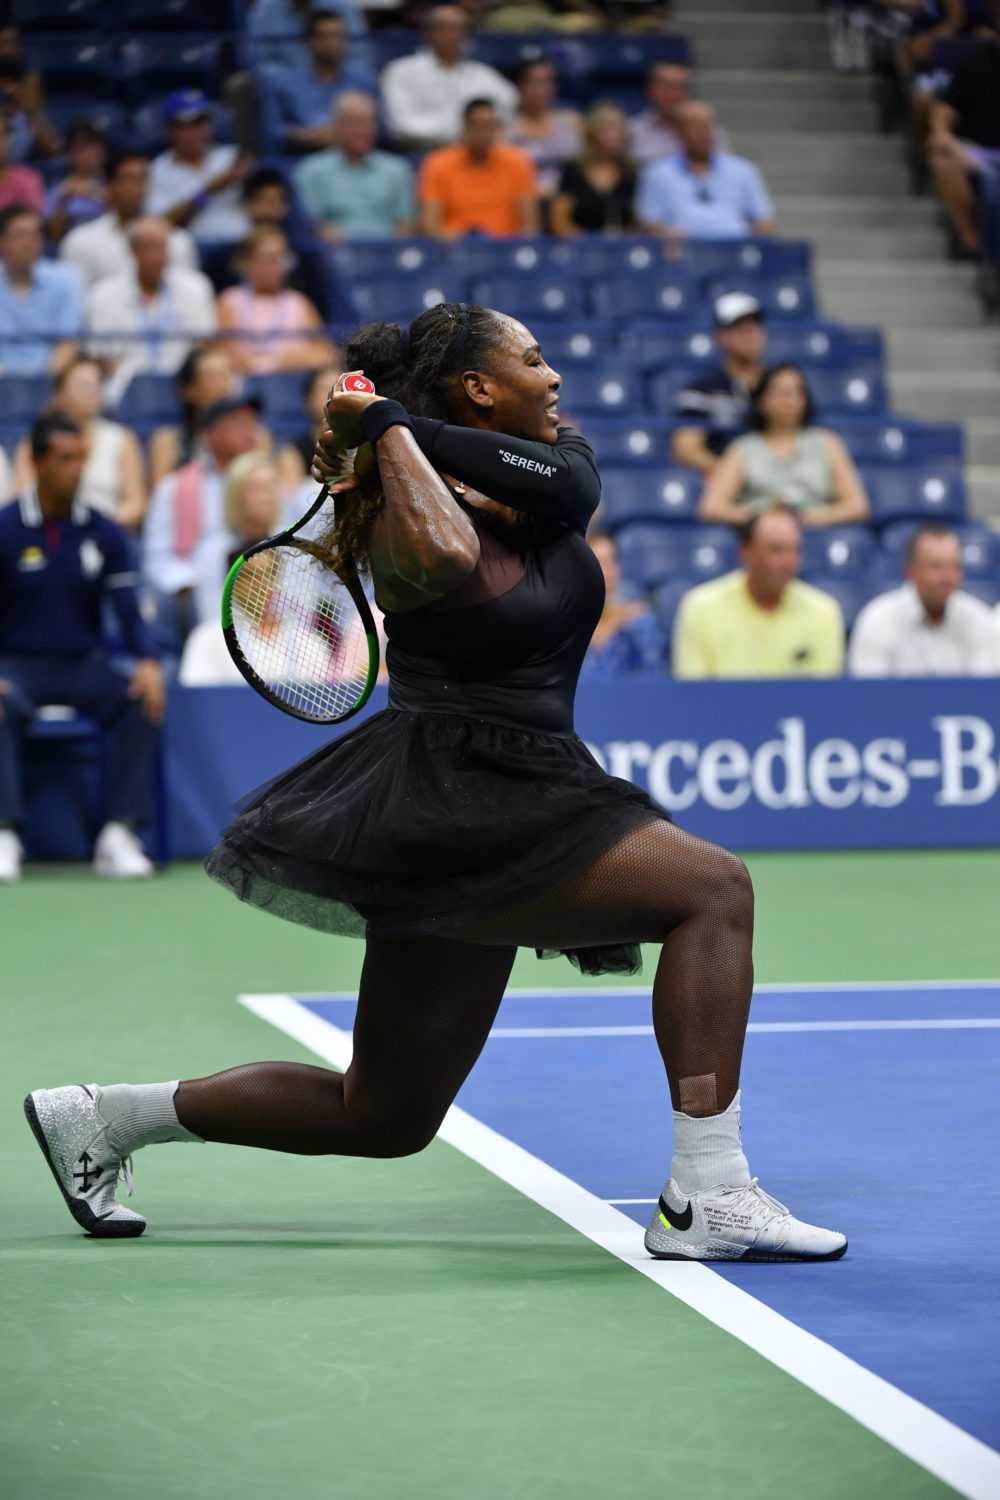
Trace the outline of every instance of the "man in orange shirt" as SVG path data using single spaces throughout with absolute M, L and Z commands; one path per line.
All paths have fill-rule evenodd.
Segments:
M 473 231 L 492 236 L 535 235 L 540 229 L 539 204 L 534 165 L 524 150 L 500 141 L 496 109 L 489 100 L 471 100 L 464 110 L 462 142 L 430 152 L 422 164 L 419 181 L 422 233 L 440 239 L 454 239 Z

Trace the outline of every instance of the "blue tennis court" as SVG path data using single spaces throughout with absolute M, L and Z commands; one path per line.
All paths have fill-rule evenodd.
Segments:
M 996 1333 L 1000 1193 L 995 1172 L 1000 1105 L 982 1079 L 997 1076 L 1000 1059 L 1000 982 L 760 987 L 756 995 L 746 1050 L 743 1089 L 744 1140 L 752 1170 L 798 1217 L 847 1231 L 851 1243 L 846 1259 L 832 1265 L 731 1265 L 718 1274 L 995 1449 L 1000 1447 L 1000 1373 Z M 636 987 L 513 991 L 506 998 L 486 1050 L 458 1098 L 462 1109 L 644 1226 L 669 1167 L 671 1133 L 668 1097 L 649 1021 L 648 992 Z M 312 1015 L 343 1031 L 352 1025 L 353 996 L 294 996 Z

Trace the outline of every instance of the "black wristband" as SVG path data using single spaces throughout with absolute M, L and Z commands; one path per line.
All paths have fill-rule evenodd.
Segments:
M 374 446 L 390 427 L 401 425 L 412 429 L 412 424 L 409 414 L 401 403 L 388 399 L 382 399 L 367 405 L 360 415 L 360 425 L 365 439 Z

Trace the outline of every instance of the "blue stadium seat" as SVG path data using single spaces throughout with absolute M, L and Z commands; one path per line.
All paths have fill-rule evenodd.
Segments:
M 0 427 L 7 433 L 14 432 L 19 436 L 31 426 L 47 399 L 51 388 L 51 380 L 46 376 L 27 377 L 19 376 L 0 379 Z
M 396 321 L 407 324 L 422 310 L 446 301 L 461 300 L 457 289 L 449 285 L 448 276 L 435 277 L 434 268 L 430 268 L 423 276 L 361 280 L 353 285 L 352 292 L 362 318 L 366 320 Z
M 259 399 L 263 406 L 262 418 L 269 425 L 273 423 L 285 429 L 290 425 L 300 428 L 304 425 L 303 390 L 305 375 L 301 372 L 277 372 L 252 376 L 246 383 L 246 391 Z
M 719 355 L 709 326 L 703 322 L 686 324 L 666 325 L 660 320 L 635 319 L 622 330 L 621 347 L 623 355 L 634 360 L 638 368 L 649 374 L 657 374 L 664 365 L 705 368 L 718 362 Z
M 685 577 L 694 584 L 723 574 L 737 565 L 738 551 L 735 535 L 728 527 L 634 523 L 619 530 L 616 535 L 623 572 L 644 588 L 651 589 L 672 578 Z
M 194 33 L 205 32 L 224 32 L 237 29 L 238 22 L 231 0 L 117 0 L 113 16 L 114 27 L 124 33 L 169 31 Z
M 625 279 L 601 279 L 590 282 L 590 302 L 596 316 L 624 320 L 634 317 L 648 319 L 653 317 L 689 321 L 703 311 L 703 301 L 696 287 L 683 271 L 658 269 L 650 272 L 629 274 Z
M 867 369 L 881 371 L 884 361 L 884 345 L 881 331 L 874 328 L 849 328 L 829 323 L 803 323 L 802 325 L 780 324 L 770 327 L 768 343 L 768 357 L 771 362 L 798 362 L 810 371 L 815 367 Z
M 648 389 L 648 402 L 650 410 L 666 414 L 673 410 L 677 393 L 685 387 L 690 379 L 701 373 L 699 366 L 680 362 L 671 361 L 657 373 L 653 374 L 647 383 Z
M 966 577 L 962 588 L 992 608 L 1000 604 L 1000 580 L 995 579 L 975 578 Z
M 813 575 L 838 576 L 857 579 L 867 577 L 874 568 L 878 554 L 875 539 L 870 529 L 860 525 L 846 525 L 827 528 L 806 530 L 803 535 L 803 574 L 811 579 Z
M 32 32 L 50 33 L 54 31 L 71 31 L 80 32 L 93 25 L 93 0 L 13 0 L 13 19 L 24 39 Z
M 683 251 L 684 262 L 699 281 L 706 282 L 747 279 L 766 281 L 779 280 L 784 277 L 809 277 L 811 267 L 811 246 L 806 240 L 778 240 L 749 237 L 745 239 L 721 240 L 690 240 L 685 243 Z
M 873 519 L 878 525 L 904 518 L 961 522 L 965 520 L 967 513 L 965 486 L 960 466 L 953 462 L 918 468 L 866 468 L 863 477 L 871 503 Z
M 346 275 L 354 277 L 397 278 L 401 280 L 423 276 L 429 272 L 435 277 L 444 275 L 445 252 L 440 243 L 428 238 L 350 241 L 330 247 L 332 259 Z
M 516 237 L 498 240 L 470 237 L 456 242 L 450 249 L 450 262 L 456 273 L 473 280 L 497 277 L 550 276 L 566 273 L 577 275 L 581 262 L 581 251 L 576 242 L 542 237 Z
M 512 73 L 523 63 L 543 58 L 554 61 L 561 72 L 571 65 L 571 54 L 559 37 L 548 33 L 489 32 L 476 32 L 469 37 L 468 55 L 503 72 Z M 419 44 L 419 38 L 415 38 L 410 50 Z
M 810 574 L 806 581 L 836 599 L 843 614 L 846 632 L 850 633 L 862 608 L 874 597 L 883 590 L 883 586 L 872 579 L 860 579 L 843 577 L 839 575 Z
M 963 451 L 962 428 L 956 423 L 929 424 L 894 415 L 883 418 L 844 417 L 838 418 L 837 429 L 847 444 L 856 462 L 860 464 L 891 464 L 912 466 L 940 462 L 943 458 L 961 462 Z
M 638 521 L 677 521 L 692 522 L 695 518 L 695 509 L 702 485 L 701 477 L 689 469 L 649 465 L 641 467 L 603 467 L 602 472 L 604 522 L 610 532 L 623 526 Z
M 561 401 L 566 410 L 578 416 L 591 413 L 604 414 L 618 413 L 634 415 L 643 410 L 643 393 L 640 378 L 621 363 L 609 367 L 589 368 L 582 366 L 567 369 L 561 395 Z
M 670 648 L 673 629 L 679 607 L 684 597 L 701 580 L 684 578 L 672 580 L 661 584 L 654 590 L 653 605 L 665 641 L 664 664 L 668 666 L 670 658 Z
M 601 464 L 664 463 L 669 462 L 669 436 L 674 423 L 658 417 L 612 417 L 590 416 L 581 425 Z
M 604 32 L 564 38 L 561 51 L 564 62 L 563 70 L 575 98 L 586 104 L 605 98 L 609 91 L 642 91 L 647 69 L 653 61 L 688 62 L 690 54 L 687 40 L 683 35 L 652 33 L 639 34 Z
M 115 414 L 118 420 L 146 436 L 159 426 L 177 424 L 181 419 L 181 407 L 173 376 L 153 374 L 140 374 L 133 377 L 126 388 Z
M 706 294 L 711 302 L 725 293 L 742 292 L 755 296 L 762 303 L 769 319 L 800 321 L 814 318 L 816 314 L 814 289 L 809 274 L 800 272 L 776 273 L 773 277 L 761 275 L 755 277 L 743 272 L 710 281 L 706 286 Z
M 543 356 L 552 367 L 561 373 L 568 374 L 575 368 L 594 369 L 605 368 L 616 361 L 625 362 L 616 340 L 604 332 L 592 332 L 586 328 L 565 328 L 546 325 L 543 330 L 542 345 Z
M 887 395 L 882 375 L 870 370 L 834 369 L 814 367 L 804 371 L 814 399 L 820 421 L 828 421 L 845 414 L 880 415 L 887 410 Z
M 1000 572 L 1000 538 L 983 524 L 973 522 L 955 526 L 961 542 L 964 567 L 968 577 L 994 581 Z M 912 521 L 894 522 L 883 529 L 880 539 L 884 566 L 887 573 L 901 573 L 907 541 L 915 528 Z
M 27 67 L 40 70 L 44 76 L 47 91 L 50 95 L 63 92 L 88 93 L 99 98 L 114 94 L 117 77 L 117 43 L 93 33 L 79 35 L 49 35 L 33 34 L 23 39 L 24 60 Z
M 537 276 L 517 278 L 507 276 L 488 280 L 473 282 L 469 289 L 470 300 L 485 306 L 498 308 L 530 324 L 536 320 L 566 320 L 584 314 L 583 284 L 557 272 Z
M 186 87 L 198 87 L 214 97 L 218 93 L 224 73 L 222 41 L 196 34 L 157 36 L 150 34 L 142 37 L 133 37 L 122 44 L 119 61 L 120 76 L 127 91 L 137 104 L 142 103 L 153 92 L 169 93 L 173 90 Z
M 636 273 L 650 273 L 677 268 L 676 262 L 665 262 L 663 243 L 656 237 L 633 235 L 614 237 L 597 234 L 582 235 L 575 243 L 583 272 L 589 277 L 629 275 Z
M 117 144 L 133 144 L 129 129 L 129 113 L 125 105 L 119 101 L 110 99 L 97 99 L 91 94 L 60 94 L 46 100 L 46 116 L 58 131 L 63 132 L 72 121 L 79 118 L 84 118 L 105 132 L 110 139 Z
M 400 57 L 412 55 L 421 45 L 420 33 L 410 29 L 394 28 L 387 28 L 372 31 L 369 40 L 373 70 L 378 73 L 390 62 Z

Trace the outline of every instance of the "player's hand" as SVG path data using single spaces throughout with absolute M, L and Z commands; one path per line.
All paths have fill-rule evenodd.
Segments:
M 163 722 L 166 704 L 166 691 L 162 671 L 158 661 L 150 658 L 138 661 L 132 676 L 128 690 L 128 697 L 140 699 L 145 716 L 154 724 L 159 725 Z

